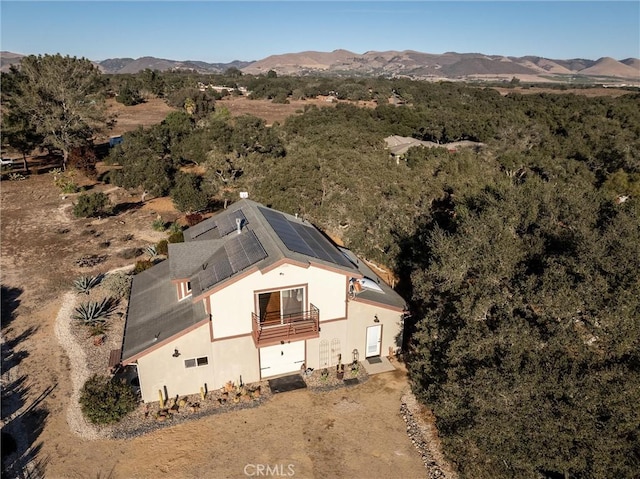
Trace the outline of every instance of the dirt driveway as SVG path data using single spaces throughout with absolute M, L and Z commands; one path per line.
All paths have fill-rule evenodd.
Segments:
M 72 218 L 71 212 L 73 196 L 61 196 L 47 173 L 19 181 L 3 181 L 0 190 L 2 212 L 0 261 L 3 290 L 3 386 L 11 399 L 2 405 L 5 423 L 18 416 L 22 430 L 16 439 L 24 460 L 35 458 L 44 465 L 46 478 L 197 478 L 254 477 L 268 466 L 282 476 L 309 478 L 402 478 L 425 477 L 425 470 L 418 453 L 406 433 L 406 427 L 399 411 L 401 394 L 407 387 L 405 372 L 399 371 L 379 375 L 360 385 L 324 393 L 297 391 L 276 395 L 261 407 L 222 414 L 156 431 L 146 436 L 122 440 L 84 440 L 74 435 L 68 427 L 66 413 L 71 390 L 69 361 L 54 336 L 54 324 L 63 293 L 68 290 L 72 280 L 83 274 L 94 274 L 132 263 L 121 256 L 123 250 L 144 246 L 160 239 L 150 226 L 159 214 L 168 222 L 178 216 L 163 204 L 154 201 L 140 207 L 138 198 L 110 185 L 93 186 L 91 191 L 105 190 L 114 201 L 127 206 L 118 216 L 92 220 Z M 91 253 L 106 256 L 104 262 L 92 268 L 79 267 L 75 261 Z

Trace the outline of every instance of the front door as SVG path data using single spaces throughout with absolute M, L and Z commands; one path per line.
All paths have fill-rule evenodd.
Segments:
M 381 335 L 382 325 L 375 325 L 367 328 L 366 343 L 366 357 L 380 356 L 381 351 Z

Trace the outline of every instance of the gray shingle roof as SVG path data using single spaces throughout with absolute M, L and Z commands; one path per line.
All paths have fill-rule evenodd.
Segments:
M 159 341 L 165 340 L 177 334 L 200 321 L 207 318 L 202 301 L 194 303 L 189 298 L 178 302 L 176 285 L 170 281 L 169 268 L 169 261 L 166 260 L 151 268 L 134 276 L 131 290 L 124 336 L 122 357 L 125 361 L 151 347 Z
M 347 250 L 339 249 L 308 223 L 294 216 L 272 210 L 250 200 L 242 199 L 219 214 L 184 231 L 185 243 L 169 245 L 169 259 L 135 276 L 132 285 L 123 346 L 123 361 L 132 358 L 150 348 L 157 343 L 181 332 L 207 318 L 202 301 L 193 302 L 192 298 L 196 298 L 211 288 L 224 284 L 252 267 L 263 269 L 285 259 L 305 264 L 312 263 L 341 271 L 348 277 L 359 277 L 363 274 L 378 278 Z M 390 287 L 383 285 L 384 293 L 376 293 L 370 300 L 402 308 L 404 302 Z M 176 285 L 170 279 L 188 279 L 191 283 L 192 297 L 178 302 Z M 276 217 L 276 230 L 265 214 L 272 219 Z M 238 234 L 236 219 L 241 219 L 241 230 Z M 362 292 L 359 296 L 366 300 L 368 292 Z
M 220 239 L 211 239 L 198 242 L 198 247 L 193 247 L 193 243 L 172 243 L 168 245 L 168 253 L 171 279 L 183 279 L 188 278 L 196 274 L 198 269 L 202 267 L 213 254 L 224 246 L 224 240 Z

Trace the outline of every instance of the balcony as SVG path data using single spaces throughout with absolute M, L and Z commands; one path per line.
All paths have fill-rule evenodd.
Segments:
M 312 304 L 310 310 L 292 314 L 266 314 L 262 319 L 254 313 L 252 313 L 252 330 L 254 342 L 257 348 L 286 342 L 310 339 L 319 337 L 319 309 Z

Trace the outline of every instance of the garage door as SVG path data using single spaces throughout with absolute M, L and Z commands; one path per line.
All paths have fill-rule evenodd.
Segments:
M 263 378 L 294 372 L 299 372 L 302 365 L 305 361 L 305 341 L 299 341 L 282 345 L 277 345 L 260 348 L 260 354 L 261 376 Z

